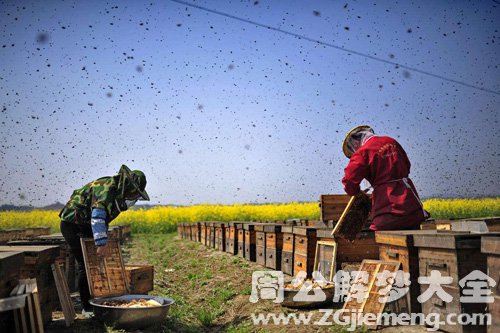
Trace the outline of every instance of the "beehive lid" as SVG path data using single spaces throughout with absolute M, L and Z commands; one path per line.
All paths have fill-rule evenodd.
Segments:
M 483 221 L 488 225 L 496 225 L 500 224 L 500 217 L 485 217 L 483 218 L 470 218 L 465 220 L 470 221 Z
M 257 231 L 264 232 L 264 229 L 267 224 L 265 223 L 258 223 L 254 224 L 254 229 Z
M 6 244 L 14 246 L 21 245 L 58 245 L 65 244 L 66 242 L 63 237 L 62 239 L 58 238 L 33 238 L 35 239 L 19 240 L 10 241 Z
M 495 236 L 500 235 L 500 233 L 493 233 L 477 234 L 454 232 L 442 232 L 438 231 L 434 233 L 424 234 L 418 234 L 414 235 L 414 246 L 418 247 L 433 248 L 458 249 L 479 249 L 481 246 L 481 236 Z
M 377 231 L 375 234 L 375 239 L 378 244 L 384 244 L 398 246 L 406 247 L 410 247 L 414 246 L 414 239 L 413 239 L 415 235 L 435 234 L 438 232 L 435 230 L 399 230 L 395 231 Z
M 255 230 L 255 224 L 257 223 L 248 223 L 244 225 L 243 228 L 245 230 Z
M 276 232 L 280 232 L 282 227 L 281 225 L 277 224 L 269 223 L 264 226 L 264 231 L 267 232 L 272 232 L 272 233 Z
M 500 255 L 500 237 L 482 237 L 481 242 L 481 252 L 491 254 Z
M 315 234 L 317 229 L 315 227 L 299 226 L 293 228 L 293 232 L 294 234 L 306 236 Z
M 488 226 L 485 221 L 477 220 L 471 220 L 467 221 L 463 220 L 458 220 L 460 221 L 455 221 L 451 223 L 450 222 L 451 230 L 454 231 L 461 232 L 482 233 L 486 233 L 489 231 Z
M 53 233 L 55 234 L 44 235 L 38 236 L 37 239 L 64 239 L 62 233 Z
M 25 263 L 36 265 L 47 263 L 52 261 L 59 256 L 60 252 L 60 247 L 57 245 L 53 246 L 39 245 L 15 245 L 13 246 L 0 246 L 0 252 L 23 252 L 25 256 Z
M 290 225 L 286 225 L 284 226 L 283 226 L 281 230 L 283 234 L 284 233 L 293 233 L 294 227 L 295 226 Z
M 248 223 L 244 222 L 241 222 L 237 223 L 235 221 L 235 225 L 236 229 L 244 229 L 244 225 Z
M 108 240 L 107 245 L 109 247 L 107 256 L 104 258 L 97 255 L 97 248 L 94 243 L 94 239 L 81 239 L 82 248 L 87 276 L 91 297 L 96 298 L 116 296 L 125 295 L 130 293 L 120 247 L 118 240 Z

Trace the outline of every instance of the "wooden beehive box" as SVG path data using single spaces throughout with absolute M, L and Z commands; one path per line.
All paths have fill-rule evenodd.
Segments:
M 228 222 L 225 230 L 226 238 L 225 237 L 226 244 L 225 248 L 226 252 L 236 255 L 238 252 L 238 234 L 237 229 L 241 222 Z
M 476 218 L 468 219 L 466 220 L 473 221 L 483 221 L 486 223 L 489 232 L 500 232 L 500 217 L 490 217 L 486 218 Z
M 182 239 L 186 239 L 187 234 L 186 231 L 185 223 L 183 222 L 184 223 L 180 223 L 182 232 Z
M 294 261 L 295 240 L 293 232 L 294 226 L 290 225 L 286 225 L 282 227 L 283 246 L 282 244 L 282 256 L 281 269 L 284 273 L 289 275 L 293 275 Z
M 94 243 L 94 239 L 81 239 L 81 242 L 90 294 L 92 298 L 98 298 L 125 295 L 130 293 L 119 243 L 117 240 L 108 240 L 108 253 L 106 257 L 97 256 L 97 248 Z
M 121 230 L 119 226 L 110 226 L 108 230 L 108 239 L 114 239 L 121 243 Z
M 366 259 L 371 259 L 375 260 L 379 258 L 379 247 L 375 240 L 375 231 L 363 231 L 358 234 L 353 242 L 348 241 L 344 239 L 334 237 L 331 233 L 331 229 L 327 228 L 317 228 L 317 241 L 335 241 L 337 247 L 335 261 L 336 267 L 334 267 L 335 271 L 342 269 L 346 265 L 349 267 L 359 264 Z
M 283 225 L 277 224 L 268 224 L 264 226 L 265 238 L 265 258 L 266 256 L 265 265 L 267 267 L 276 270 L 281 270 L 282 249 L 283 245 L 283 235 L 281 231 Z
M 200 224 L 199 222 L 195 222 L 190 224 L 191 232 L 191 240 L 197 242 L 201 241 L 200 240 L 200 236 L 201 232 L 200 228 Z
M 350 196 L 342 194 L 326 194 L 320 196 L 320 201 L 319 205 L 321 210 L 321 221 L 336 221 L 339 219 L 350 200 Z
M 216 234 L 216 223 L 218 222 L 209 222 L 209 228 L 210 232 L 209 235 L 210 235 L 209 242 L 209 247 L 215 248 L 216 242 L 217 241 Z
M 420 276 L 429 276 L 432 270 L 439 271 L 442 276 L 451 276 L 453 280 L 451 284 L 441 286 L 446 293 L 450 294 L 453 298 L 451 302 L 447 303 L 442 300 L 435 294 L 427 301 L 422 304 L 422 312 L 426 315 L 433 313 L 439 313 L 440 319 L 444 321 L 446 316 L 451 313 L 462 313 L 475 314 L 485 313 L 486 303 L 460 303 L 460 296 L 464 294 L 458 282 L 474 270 L 478 270 L 487 275 L 487 264 L 486 255 L 480 251 L 481 241 L 481 234 L 460 233 L 450 232 L 439 232 L 428 234 L 416 234 L 413 236 L 414 242 L 414 246 L 418 247 L 419 259 L 419 270 Z M 445 324 L 439 327 L 445 331 L 454 333 L 473 332 L 486 332 L 486 326 L 474 325 L 453 325 Z M 420 284 L 420 292 L 424 293 L 430 285 Z
M 237 255 L 240 257 L 245 258 L 245 234 L 244 225 L 247 223 L 242 223 L 237 225 L 236 224 L 237 242 Z
M 212 230 L 211 225 L 212 222 L 205 222 L 205 235 L 206 239 L 205 240 L 205 244 L 207 247 L 211 247 L 212 234 Z
M 0 298 L 4 298 L 9 296 L 9 294 L 12 290 L 17 284 L 20 277 L 20 270 L 24 262 L 24 252 L 0 252 Z
M 132 232 L 131 225 L 129 224 L 124 224 L 119 226 L 122 228 L 122 237 L 124 241 L 125 241 L 131 238 Z
M 55 292 L 56 288 L 51 267 L 59 255 L 60 246 L 35 246 L 31 245 L 23 246 L 0 246 L 0 252 L 24 252 L 24 259 L 23 263 L 20 267 L 20 279 L 36 278 L 37 282 L 40 299 L 40 303 L 42 314 L 42 320 L 44 324 L 50 322 L 52 318 L 52 312 L 60 305 L 57 293 Z
M 22 239 L 24 234 L 24 229 L 2 229 L 4 230 L 0 230 L 0 244 L 5 244 L 10 241 Z
M 20 276 L 20 269 L 23 264 L 24 260 L 24 254 L 21 252 L 0 252 L 0 299 L 8 297 L 10 293 L 18 283 Z M 5 328 L 13 328 L 13 320 L 11 312 L 0 312 L 0 327 Z
M 63 269 L 64 275 L 66 279 L 68 286 L 69 290 L 72 292 L 77 290 L 76 262 L 73 254 L 69 246 L 66 242 L 62 234 L 55 234 L 53 235 L 38 236 L 36 239 L 22 240 L 12 241 L 7 244 L 10 245 L 17 246 L 31 245 L 35 246 L 39 245 L 43 245 L 50 246 L 52 245 L 60 247 L 59 255 L 55 260 Z
M 261 223 L 257 223 L 254 225 L 255 233 L 255 245 L 256 259 L 256 263 L 265 266 L 266 260 L 266 247 L 265 249 L 266 241 L 266 235 L 264 230 L 264 226 L 267 224 Z
M 313 269 L 316 249 L 317 236 L 316 235 L 316 228 L 312 227 L 294 227 L 293 231 L 295 247 L 294 252 L 294 266 L 293 275 L 297 275 L 297 273 L 301 271 L 305 271 L 308 277 L 311 277 Z
M 318 223 L 322 222 L 321 221 L 315 220 L 304 220 L 303 223 L 304 226 L 315 227 L 317 227 Z
M 490 218 L 474 218 L 454 221 L 450 222 L 449 226 L 450 230 L 458 232 L 471 232 L 475 233 L 496 232 L 500 232 L 500 217 L 492 217 Z
M 492 278 L 496 282 L 496 286 L 491 289 L 494 298 L 494 302 L 488 304 L 488 311 L 492 317 L 492 322 L 490 326 L 488 326 L 488 333 L 493 333 L 500 332 L 500 237 L 482 237 L 481 244 L 481 252 L 487 254 L 487 266 L 488 276 Z
M 193 228 L 193 224 L 188 222 L 187 224 L 186 222 L 186 227 L 188 230 L 188 240 L 193 241 L 195 237 Z
M 244 256 L 247 260 L 252 261 L 256 261 L 256 243 L 255 224 L 253 223 L 248 223 L 243 225 L 244 233 Z
M 204 245 L 206 246 L 207 244 L 207 222 L 204 221 L 200 223 L 200 227 L 201 231 L 200 236 L 200 242 Z
M 186 237 L 187 240 L 191 240 L 192 238 L 192 233 L 191 224 L 189 223 L 184 223 L 184 225 Z
M 379 252 L 380 260 L 389 261 L 397 261 L 401 263 L 400 269 L 410 274 L 410 290 L 407 296 L 407 303 L 409 307 L 406 312 L 411 313 L 420 313 L 422 310 L 421 305 L 417 300 L 417 298 L 420 294 L 420 286 L 418 282 L 418 278 L 420 274 L 419 263 L 418 248 L 414 246 L 414 235 L 421 234 L 432 234 L 437 232 L 434 230 L 402 230 L 398 231 L 377 231 L 374 238 L 379 245 Z
M 32 227 L 30 228 L 25 228 L 23 237 L 26 239 L 40 237 L 38 236 L 49 235 L 50 233 L 50 227 Z
M 46 235 L 50 234 L 50 227 L 31 227 L 33 228 L 13 229 L 6 229 L 0 230 L 0 244 L 5 244 L 10 241 L 28 239 L 35 238 L 39 236 Z
M 117 234 L 118 232 L 118 239 L 120 243 L 120 244 L 124 244 L 125 240 L 125 239 L 123 235 L 123 226 L 121 225 L 117 225 L 113 226 L 113 227 L 118 229 Z
M 288 219 L 284 221 L 283 220 L 283 224 L 287 225 L 288 226 L 296 226 L 300 223 L 300 219 Z
M 182 239 L 183 237 L 183 228 L 181 223 L 178 223 L 177 226 L 177 236 Z
M 225 232 L 226 224 L 222 222 L 217 222 L 215 225 L 215 231 L 216 239 L 215 248 L 220 251 L 225 251 Z
M 224 246 L 225 252 L 233 254 L 233 250 L 231 246 L 231 242 L 232 238 L 234 240 L 234 236 L 235 235 L 231 236 L 231 229 L 234 228 L 233 223 L 234 222 L 227 222 L 226 225 L 224 232 L 225 245 Z M 233 242 L 233 247 L 234 245 L 234 241 Z
M 451 224 L 454 222 L 451 220 L 441 220 L 429 219 L 424 222 L 420 225 L 421 230 L 446 230 L 451 231 Z
M 124 266 L 128 284 L 130 289 L 130 294 L 146 294 L 154 289 L 154 266 L 150 265 L 135 265 L 131 264 Z

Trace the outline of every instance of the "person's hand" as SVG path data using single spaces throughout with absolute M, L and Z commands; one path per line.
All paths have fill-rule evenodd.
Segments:
M 105 257 L 108 253 L 108 245 L 106 244 L 107 245 L 97 247 L 97 255 L 103 257 Z

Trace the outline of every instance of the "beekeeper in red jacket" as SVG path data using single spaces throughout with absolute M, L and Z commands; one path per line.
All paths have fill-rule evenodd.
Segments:
M 411 164 L 404 150 L 396 140 L 386 136 L 376 136 L 371 126 L 363 125 L 354 128 L 347 134 L 343 142 L 343 152 L 350 160 L 348 165 L 345 169 L 345 174 L 342 180 L 346 193 L 352 196 L 360 193 L 360 184 L 363 179 L 368 180 L 373 188 L 372 201 L 372 224 L 369 229 L 376 230 L 394 230 L 419 229 L 420 224 L 424 221 L 428 214 L 424 209 L 415 187 L 409 176 Z

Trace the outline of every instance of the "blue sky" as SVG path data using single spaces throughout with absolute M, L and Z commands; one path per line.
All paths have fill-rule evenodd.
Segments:
M 152 204 L 311 201 L 326 193 L 342 193 L 341 178 L 348 161 L 342 154 L 341 143 L 346 131 L 359 124 L 370 124 L 378 134 L 393 136 L 403 145 L 412 163 L 411 176 L 422 196 L 470 197 L 499 195 L 499 170 L 500 48 L 499 44 L 500 6 L 497 1 L 341 1 L 186 1 L 251 22 L 246 22 L 176 2 L 107 1 L 4 1 L 0 3 L 0 137 L 0 203 L 42 205 L 67 200 L 72 190 L 97 177 L 114 174 L 123 163 L 146 172 Z M 351 50 L 380 60 L 344 51 L 338 48 Z M 251 23 L 256 22 L 282 31 L 268 29 Z M 288 32 L 321 42 L 291 36 Z

